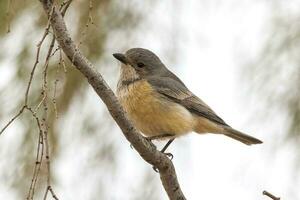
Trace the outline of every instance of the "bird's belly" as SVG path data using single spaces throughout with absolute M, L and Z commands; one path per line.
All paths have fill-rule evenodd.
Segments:
M 159 93 L 155 92 L 152 88 L 147 82 L 142 80 L 123 88 L 118 89 L 118 96 L 121 103 L 129 118 L 134 124 L 144 135 L 149 136 L 153 136 L 167 134 L 173 134 L 177 136 L 187 133 L 193 130 L 194 120 L 192 114 L 186 109 L 182 106 L 176 103 L 169 101 L 161 96 Z

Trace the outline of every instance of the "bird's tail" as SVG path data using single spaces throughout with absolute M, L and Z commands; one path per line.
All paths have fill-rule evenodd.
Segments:
M 224 127 L 224 132 L 222 133 L 226 136 L 230 137 L 243 143 L 247 145 L 258 144 L 264 143 L 262 141 L 249 135 L 245 134 L 230 127 Z

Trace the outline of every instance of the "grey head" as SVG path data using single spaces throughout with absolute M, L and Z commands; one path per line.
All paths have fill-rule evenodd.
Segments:
M 114 57 L 122 63 L 121 70 L 120 78 L 119 79 L 118 86 L 127 85 L 134 82 L 138 80 L 145 79 L 151 82 L 159 83 L 160 82 L 164 82 L 168 84 L 173 83 L 181 87 L 186 88 L 184 84 L 177 76 L 167 69 L 165 65 L 161 61 L 154 53 L 149 50 L 141 48 L 133 48 L 128 50 L 125 54 L 117 53 L 113 54 Z
M 128 50 L 125 54 L 120 53 L 116 53 L 112 55 L 122 63 L 122 68 L 126 68 L 122 70 L 124 70 L 128 69 L 129 70 L 133 70 L 128 68 L 128 66 L 129 66 L 134 69 L 134 72 L 136 72 L 140 78 L 143 78 L 155 75 L 160 75 L 166 73 L 168 70 L 158 57 L 154 53 L 149 50 L 141 48 L 133 48 Z

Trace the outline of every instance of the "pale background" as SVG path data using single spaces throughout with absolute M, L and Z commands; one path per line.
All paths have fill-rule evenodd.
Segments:
M 263 140 L 264 144 L 249 147 L 219 135 L 198 135 L 194 133 L 176 140 L 168 150 L 173 153 L 178 179 L 187 198 L 191 200 L 207 199 L 211 200 L 224 199 L 239 200 L 270 199 L 262 195 L 262 191 L 266 190 L 283 199 L 300 200 L 299 162 L 299 129 L 292 129 L 293 124 L 300 124 L 300 117 L 296 118 L 291 117 L 291 111 L 300 111 L 299 103 L 289 111 L 285 106 L 292 97 L 300 99 L 299 86 L 292 81 L 300 84 L 299 50 L 300 1 L 292 0 L 288 1 L 228 0 L 178 1 L 113 1 L 112 5 L 121 4 L 126 8 L 139 11 L 141 19 L 131 25 L 124 24 L 110 32 L 103 41 L 101 57 L 94 56 L 84 43 L 82 48 L 99 70 L 115 91 L 119 64 L 110 54 L 123 51 L 133 47 L 142 47 L 154 51 L 168 67 L 179 76 L 192 91 L 214 109 L 227 123 L 240 130 Z M 167 199 L 158 175 L 131 148 L 99 99 L 91 88 L 86 85 L 73 91 L 82 93 L 83 97 L 74 96 L 69 106 L 60 117 L 55 125 L 57 134 L 54 138 L 56 151 L 52 156 L 53 186 L 60 199 L 150 199 Z M 19 107 L 17 101 L 21 100 L 27 81 L 16 84 L 17 68 L 27 64 L 29 70 L 34 62 L 35 47 L 42 34 L 42 30 L 30 28 L 38 21 L 37 15 L 32 13 L 31 9 L 43 11 L 37 2 L 22 11 L 22 17 L 17 18 L 12 23 L 11 33 L 1 35 L 0 44 L 3 49 L 0 55 L 0 87 L 1 91 L 0 126 L 2 128 Z M 29 186 L 34 157 L 36 131 L 29 131 L 30 136 L 23 134 L 34 121 L 21 123 L 19 119 L 0 138 L 0 199 L 24 199 Z M 80 4 L 85 5 L 85 0 L 75 3 L 67 15 L 67 24 L 75 37 L 76 27 L 73 19 Z M 16 60 L 24 43 L 28 45 L 33 58 L 21 63 Z M 275 44 L 286 43 L 284 35 L 292 35 L 291 44 L 277 49 Z M 97 35 L 104 28 L 99 25 L 95 28 L 89 29 L 90 34 Z M 23 151 L 26 145 L 31 145 L 31 150 Z M 77 81 L 85 83 L 84 79 L 79 75 Z M 104 10 L 94 9 L 94 15 Z M 113 23 L 114 16 L 105 23 Z M 29 136 L 32 142 L 24 142 Z M 40 86 L 37 77 L 36 88 Z M 25 73 L 25 81 L 30 74 Z M 289 54 L 296 54 L 291 59 Z M 157 143 L 160 147 L 164 143 Z

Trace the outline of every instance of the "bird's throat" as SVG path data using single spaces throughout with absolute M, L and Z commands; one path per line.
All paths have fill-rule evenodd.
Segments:
M 134 68 L 128 65 L 122 64 L 120 71 L 120 75 L 118 83 L 118 87 L 127 86 L 137 81 L 141 80 L 140 76 L 137 73 Z

